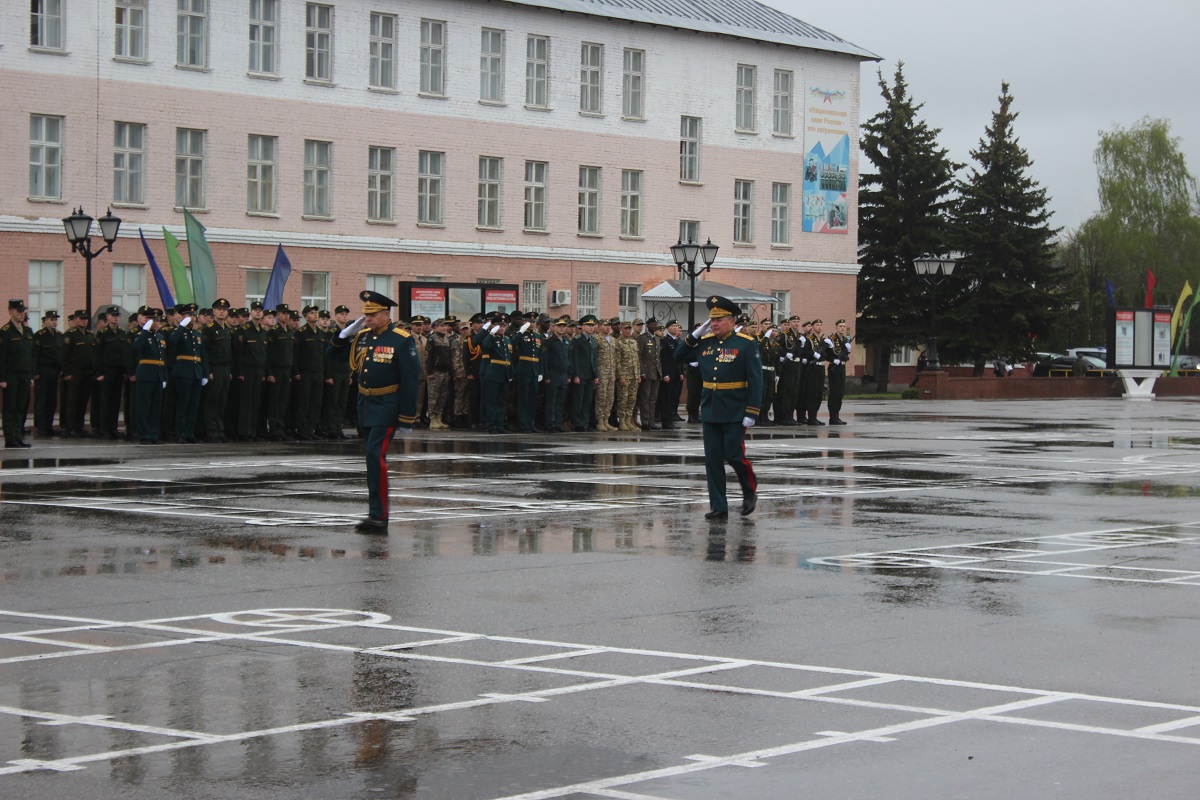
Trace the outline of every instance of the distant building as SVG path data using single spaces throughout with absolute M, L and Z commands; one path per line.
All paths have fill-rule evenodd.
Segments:
M 351 305 L 364 287 L 396 296 L 423 283 L 423 303 L 436 302 L 438 286 L 457 284 L 469 304 L 473 286 L 497 283 L 520 288 L 503 302 L 556 314 L 639 314 L 641 292 L 677 276 L 668 248 L 678 239 L 711 240 L 722 247 L 710 279 L 776 296 L 778 312 L 854 318 L 857 265 L 858 118 L 861 62 L 876 55 L 752 0 L 547 0 L 543 2 L 451 0 L 300 2 L 296 0 L 98 0 L 31 0 L 29 25 L 19 21 L 0 30 L 0 68 L 4 113 L 0 120 L 0 240 L 0 284 L 8 296 L 27 296 L 32 314 L 83 307 L 83 259 L 70 253 L 60 220 L 79 205 L 96 218 L 109 207 L 125 221 L 114 252 L 95 261 L 94 304 L 158 302 L 137 232 L 141 227 L 165 271 L 164 225 L 182 240 L 185 205 L 206 227 L 218 268 L 218 291 L 236 304 L 263 296 L 277 245 L 283 244 L 295 269 L 284 298 L 291 304 Z

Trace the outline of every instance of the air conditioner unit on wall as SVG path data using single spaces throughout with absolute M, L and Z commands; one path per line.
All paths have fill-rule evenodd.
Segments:
M 572 294 L 570 290 L 553 290 L 550 294 L 549 306 L 564 306 L 571 304 Z

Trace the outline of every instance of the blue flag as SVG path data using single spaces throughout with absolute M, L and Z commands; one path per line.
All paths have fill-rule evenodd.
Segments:
M 164 309 L 171 309 L 175 304 L 172 294 L 163 274 L 162 274 L 150 249 L 141 228 L 139 228 L 139 235 L 151 269 L 160 297 Z
M 1111 308 L 1116 308 L 1115 295 L 1114 296 L 1115 287 L 1111 280 L 1105 279 L 1106 288 L 1109 304 Z
M 292 269 L 291 264 L 281 245 L 279 245 L 268 283 L 263 303 L 265 309 L 273 309 L 283 302 L 283 292 Z

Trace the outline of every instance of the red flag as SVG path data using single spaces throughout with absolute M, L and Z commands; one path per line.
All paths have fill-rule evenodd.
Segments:
M 1145 298 L 1145 308 L 1153 308 L 1153 291 L 1156 284 L 1155 278 L 1152 272 L 1148 268 L 1147 273 L 1147 286 Z

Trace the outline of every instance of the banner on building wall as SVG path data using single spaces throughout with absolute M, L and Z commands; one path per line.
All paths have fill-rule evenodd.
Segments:
M 840 81 L 810 80 L 805 85 L 804 103 L 805 111 L 805 153 L 803 183 L 803 232 L 848 234 L 848 211 L 847 194 L 850 172 L 850 138 L 852 123 L 849 84 Z
M 410 306 L 411 316 L 421 315 L 434 320 L 444 317 L 446 313 L 446 288 L 437 288 L 415 287 L 411 289 Z
M 508 313 L 516 308 L 517 296 L 517 291 L 513 289 L 484 289 L 484 307 L 483 312 L 488 313 L 494 311 L 498 311 L 504 313 Z

